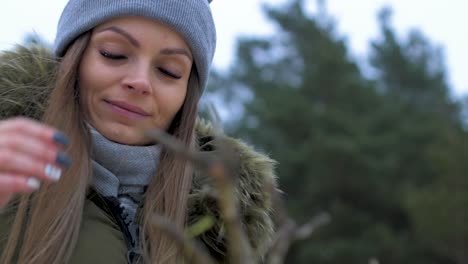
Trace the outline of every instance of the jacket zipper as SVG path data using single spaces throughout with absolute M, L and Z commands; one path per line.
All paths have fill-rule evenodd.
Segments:
M 127 262 L 130 264 L 138 263 L 136 262 L 140 255 L 136 247 L 138 243 L 136 242 L 137 237 L 135 237 L 135 242 L 133 239 L 130 231 L 127 225 L 122 217 L 123 209 L 120 205 L 119 199 L 115 198 L 108 198 L 104 197 L 94 190 L 91 190 L 88 198 L 96 204 L 100 208 L 109 213 L 113 220 L 117 225 L 122 233 L 127 247 Z M 135 223 L 139 223 L 141 213 L 140 206 L 137 209 L 135 220 Z M 139 230 L 136 231 L 138 234 Z

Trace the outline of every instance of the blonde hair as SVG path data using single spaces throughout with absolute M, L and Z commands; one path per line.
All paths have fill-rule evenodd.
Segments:
M 37 192 L 21 197 L 10 205 L 16 212 L 7 242 L 0 259 L 1 263 L 30 263 L 49 264 L 68 263 L 78 239 L 84 205 L 91 177 L 90 136 L 85 121 L 85 110 L 80 102 L 80 92 L 77 87 L 78 71 L 82 56 L 89 42 L 91 33 L 87 32 L 75 40 L 59 63 L 56 75 L 55 86 L 50 96 L 49 103 L 43 117 L 44 122 L 68 134 L 71 143 L 66 150 L 74 162 L 70 168 L 66 170 L 58 183 L 44 184 Z M 151 224 L 152 215 L 156 213 L 167 217 L 180 228 L 184 228 L 187 216 L 187 201 L 192 182 L 192 170 L 187 161 L 181 160 L 163 148 L 157 173 L 150 183 L 146 192 L 141 223 L 141 238 L 144 261 L 150 263 L 179 263 L 182 259 L 176 252 L 176 244 Z M 185 102 L 174 119 L 168 131 L 188 147 L 193 147 L 194 128 L 201 91 L 198 82 L 195 66 L 193 66 Z

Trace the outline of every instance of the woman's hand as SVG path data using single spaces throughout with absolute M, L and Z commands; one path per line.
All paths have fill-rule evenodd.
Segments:
M 54 182 L 59 180 L 61 175 L 62 170 L 70 165 L 71 161 L 68 155 L 63 152 L 63 147 L 68 144 L 68 138 L 62 133 L 51 127 L 30 119 L 19 117 L 0 121 L 0 207 L 5 205 L 14 194 L 32 192 L 40 187 L 41 182 Z

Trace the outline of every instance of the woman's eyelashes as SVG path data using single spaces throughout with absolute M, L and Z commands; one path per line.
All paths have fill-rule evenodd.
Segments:
M 100 51 L 100 53 L 103 57 L 113 60 L 120 60 L 128 58 L 124 55 L 120 54 L 116 54 L 105 51 Z
M 182 76 L 180 76 L 171 72 L 164 68 L 160 67 L 158 67 L 158 70 L 162 73 L 169 77 L 176 79 L 181 79 Z
M 117 54 L 101 50 L 100 53 L 104 58 L 112 60 L 122 60 L 127 59 L 127 56 L 122 54 Z M 179 75 L 174 73 L 171 71 L 163 67 L 157 67 L 158 70 L 163 74 L 171 78 L 176 79 L 180 79 L 183 77 Z

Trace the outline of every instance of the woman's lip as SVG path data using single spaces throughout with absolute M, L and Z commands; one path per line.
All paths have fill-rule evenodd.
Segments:
M 150 116 L 150 114 L 139 107 L 125 102 L 123 101 L 119 101 L 103 100 L 108 103 L 112 105 L 123 109 L 129 112 L 140 115 L 145 117 Z

